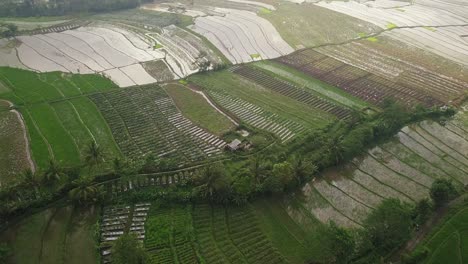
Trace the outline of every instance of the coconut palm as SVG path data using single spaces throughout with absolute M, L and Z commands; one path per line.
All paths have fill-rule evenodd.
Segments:
M 334 164 L 338 164 L 343 158 L 344 148 L 342 142 L 343 138 L 342 134 L 341 136 L 336 136 L 330 139 L 328 143 L 328 150 L 331 155 L 335 160 L 337 162 Z
M 55 160 L 51 159 L 50 161 L 49 159 L 49 165 L 45 172 L 44 173 L 44 178 L 43 178 L 46 183 L 54 183 L 59 181 L 66 177 L 65 173 L 64 173 L 62 168 L 60 166 Z
M 22 175 L 23 181 L 24 184 L 29 187 L 34 188 L 35 197 L 37 198 L 37 197 L 39 193 L 39 188 L 41 184 L 41 181 L 38 174 L 30 169 L 29 168 L 25 170 Z
M 87 165 L 89 168 L 89 174 L 90 174 L 93 167 L 98 167 L 103 161 L 104 163 L 104 153 L 101 147 L 97 145 L 95 141 L 91 141 L 91 142 L 86 150 L 85 157 L 85 161 Z
M 297 183 L 302 184 L 305 180 L 310 179 L 312 175 L 314 175 L 317 171 L 317 166 L 310 161 L 302 157 L 294 156 L 291 162 L 291 163 Z
M 83 178 L 83 177 L 73 182 L 78 186 L 69 191 L 69 198 L 73 201 L 79 204 L 93 203 L 98 201 L 100 196 L 101 192 L 100 188 L 95 185 L 92 185 L 92 182 L 86 178 Z
M 214 199 L 215 194 L 220 194 L 222 190 L 226 190 L 229 186 L 229 182 L 225 173 L 224 169 L 218 166 L 208 166 L 203 170 L 199 176 L 200 177 L 199 181 L 202 183 L 199 187 L 203 192 L 204 195 L 209 197 L 210 199 Z

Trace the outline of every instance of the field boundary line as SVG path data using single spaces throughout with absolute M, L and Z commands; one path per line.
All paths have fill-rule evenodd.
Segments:
M 415 200 L 406 194 L 400 191 L 376 178 L 372 175 L 370 173 L 366 172 L 361 169 L 355 164 L 353 165 L 356 166 L 356 170 L 357 170 L 369 176 L 382 185 L 387 187 L 401 194 L 407 198 L 411 201 L 416 202 Z
M 83 154 L 78 146 L 77 141 L 76 143 L 76 138 L 70 133 L 68 129 L 66 129 L 63 123 L 63 120 L 59 117 L 55 108 L 49 104 L 47 104 L 52 110 L 54 114 L 55 117 L 57 118 L 58 122 L 62 128 L 66 131 L 66 133 L 72 140 L 73 141 L 76 148 L 77 153 L 80 155 L 80 159 L 82 155 Z
M 362 223 L 358 222 L 350 217 L 346 215 L 335 207 L 335 205 L 334 205 L 317 190 L 314 184 L 312 184 L 312 186 L 315 192 L 331 207 L 338 213 L 352 222 L 362 227 Z
M 86 129 L 89 134 L 92 138 L 95 143 L 97 144 L 96 138 L 95 137 L 92 132 L 91 132 L 89 128 L 83 121 L 74 104 L 69 100 L 67 102 L 70 104 L 74 111 L 74 112 L 78 118 L 78 119 L 80 122 Z
M 39 128 L 37 124 L 35 119 L 33 118 L 28 109 L 29 108 L 24 108 L 24 109 L 29 117 L 33 124 L 33 125 L 38 133 L 40 135 L 44 142 L 47 146 L 49 154 L 50 154 L 52 159 L 55 159 L 55 155 L 54 154 L 51 146 L 47 139 L 43 134 L 41 130 Z
M 393 168 L 388 167 L 384 162 L 382 162 L 372 154 L 368 153 L 369 157 L 374 160 L 381 165 L 391 171 L 397 175 L 407 179 L 407 180 L 412 182 L 426 189 L 430 189 L 430 186 L 427 186 L 415 180 L 409 176 L 393 169 Z
M 421 146 L 425 149 L 431 153 L 439 159 L 446 162 L 448 166 L 449 164 L 450 166 L 448 167 L 452 167 L 452 168 L 461 172 L 463 173 L 465 172 L 453 164 L 452 165 L 452 161 L 446 160 L 445 157 L 442 157 L 435 153 L 419 141 L 414 138 L 407 133 L 400 131 L 400 132 L 404 134 L 408 137 L 410 138 L 416 143 Z M 432 145 L 433 145 L 430 141 L 429 143 Z M 449 154 L 448 156 L 452 158 Z
M 449 178 L 451 178 L 457 182 L 462 185 L 464 185 L 465 184 L 457 179 L 458 178 L 453 177 L 451 173 L 449 173 L 444 169 L 438 166 L 438 165 L 431 162 L 422 156 L 418 153 L 414 151 L 410 148 L 400 142 L 397 143 L 402 146 L 410 152 L 419 157 L 434 167 L 445 173 Z M 440 157 L 436 155 L 436 156 L 440 158 Z M 438 177 L 434 178 L 437 179 L 437 178 Z
M 346 196 L 350 198 L 350 199 L 355 201 L 372 210 L 376 209 L 374 207 L 367 204 L 352 196 L 340 188 L 332 184 L 327 181 L 327 184 L 331 186 L 333 187 L 331 188 L 335 188 L 341 192 Z
M 459 170 L 463 170 L 466 174 L 468 171 L 464 171 L 468 168 L 468 164 L 462 161 L 458 158 L 453 156 L 449 153 L 445 151 L 435 144 L 433 144 L 434 141 L 439 142 L 440 142 L 440 144 L 444 146 L 465 158 L 464 154 L 460 153 L 458 150 L 454 149 L 432 134 L 424 128 L 418 124 L 416 125 L 435 140 L 428 139 L 426 136 L 422 135 L 419 131 L 413 130 L 415 132 L 419 135 L 426 140 L 431 143 L 431 145 L 445 154 L 457 162 L 463 167 L 465 167 L 465 169 L 461 169 Z M 448 162 L 455 166 L 455 165 L 448 161 L 446 162 Z M 458 164 L 456 167 L 459 168 Z

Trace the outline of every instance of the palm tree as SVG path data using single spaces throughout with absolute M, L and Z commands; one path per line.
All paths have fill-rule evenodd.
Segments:
M 49 165 L 45 172 L 44 173 L 44 180 L 48 183 L 52 183 L 57 182 L 66 177 L 65 173 L 64 173 L 62 168 L 60 166 L 55 160 L 51 159 L 50 161 L 49 159 Z
M 261 183 L 268 175 L 268 165 L 265 161 L 265 160 L 258 156 L 256 156 L 251 159 L 250 166 L 250 171 L 253 175 L 257 183 Z
M 204 195 L 210 197 L 208 198 L 213 199 L 215 194 L 220 194 L 222 190 L 226 190 L 229 186 L 229 182 L 225 173 L 224 169 L 218 166 L 207 166 L 202 172 L 199 180 L 204 183 L 198 187 L 204 191 Z
M 104 163 L 104 153 L 101 147 L 97 145 L 95 141 L 91 141 L 86 151 L 85 161 L 89 168 L 89 174 L 91 174 L 91 171 L 93 167 L 98 167 L 103 161 Z
M 304 180 L 310 179 L 309 177 L 316 173 L 318 168 L 317 167 L 317 166 L 310 161 L 304 158 L 296 156 L 294 156 L 291 163 L 294 173 L 296 180 L 299 184 L 302 184 Z
M 338 164 L 343 158 L 344 148 L 342 144 L 343 136 L 342 134 L 341 136 L 337 136 L 330 139 L 328 143 L 328 150 L 330 154 L 334 157 L 336 162 L 335 164 Z
M 69 198 L 73 201 L 77 202 L 79 204 L 93 203 L 98 201 L 101 193 L 101 189 L 94 185 L 92 185 L 92 183 L 89 179 L 85 178 L 80 178 L 73 182 L 78 186 L 73 189 L 69 191 Z
M 38 174 L 34 172 L 29 168 L 25 170 L 22 175 L 23 181 L 26 186 L 34 188 L 35 197 L 36 199 L 39 194 L 39 188 L 41 184 L 41 182 Z

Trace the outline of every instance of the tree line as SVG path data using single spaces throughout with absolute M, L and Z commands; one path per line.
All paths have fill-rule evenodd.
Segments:
M 60 16 L 80 13 L 97 12 L 104 12 L 134 8 L 145 2 L 150 2 L 150 0 L 50 0 L 46 1 L 42 0 L 24 0 L 20 1 L 16 0 L 2 0 L 0 3 L 0 17 L 20 17 L 43 16 Z

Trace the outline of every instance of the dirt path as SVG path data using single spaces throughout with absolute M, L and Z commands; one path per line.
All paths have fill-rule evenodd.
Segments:
M 239 123 L 237 122 L 232 118 L 216 106 L 202 91 L 191 88 L 193 87 L 187 86 L 186 87 L 188 88 L 192 91 L 196 93 L 201 95 L 207 102 L 211 107 L 212 107 L 218 112 L 230 120 L 236 127 L 239 126 Z
M 29 139 L 24 121 L 21 114 L 16 110 L 9 110 L 17 116 L 22 128 L 23 136 L 25 144 L 25 147 L 26 157 L 28 161 L 31 171 L 34 172 L 36 171 L 36 167 L 31 155 L 31 150 L 30 146 Z
M 29 166 L 33 173 L 34 171 L 35 173 L 36 167 L 31 155 L 31 151 L 29 139 L 26 128 L 25 123 L 21 114 L 17 110 L 11 109 L 12 110 L 8 110 L 13 113 L 17 116 L 18 120 L 19 121 L 22 128 L 24 143 L 25 141 L 25 147 L 26 159 L 28 160 Z M 10 101 L 4 100 L 0 100 L 6 102 L 10 108 L 14 106 Z

